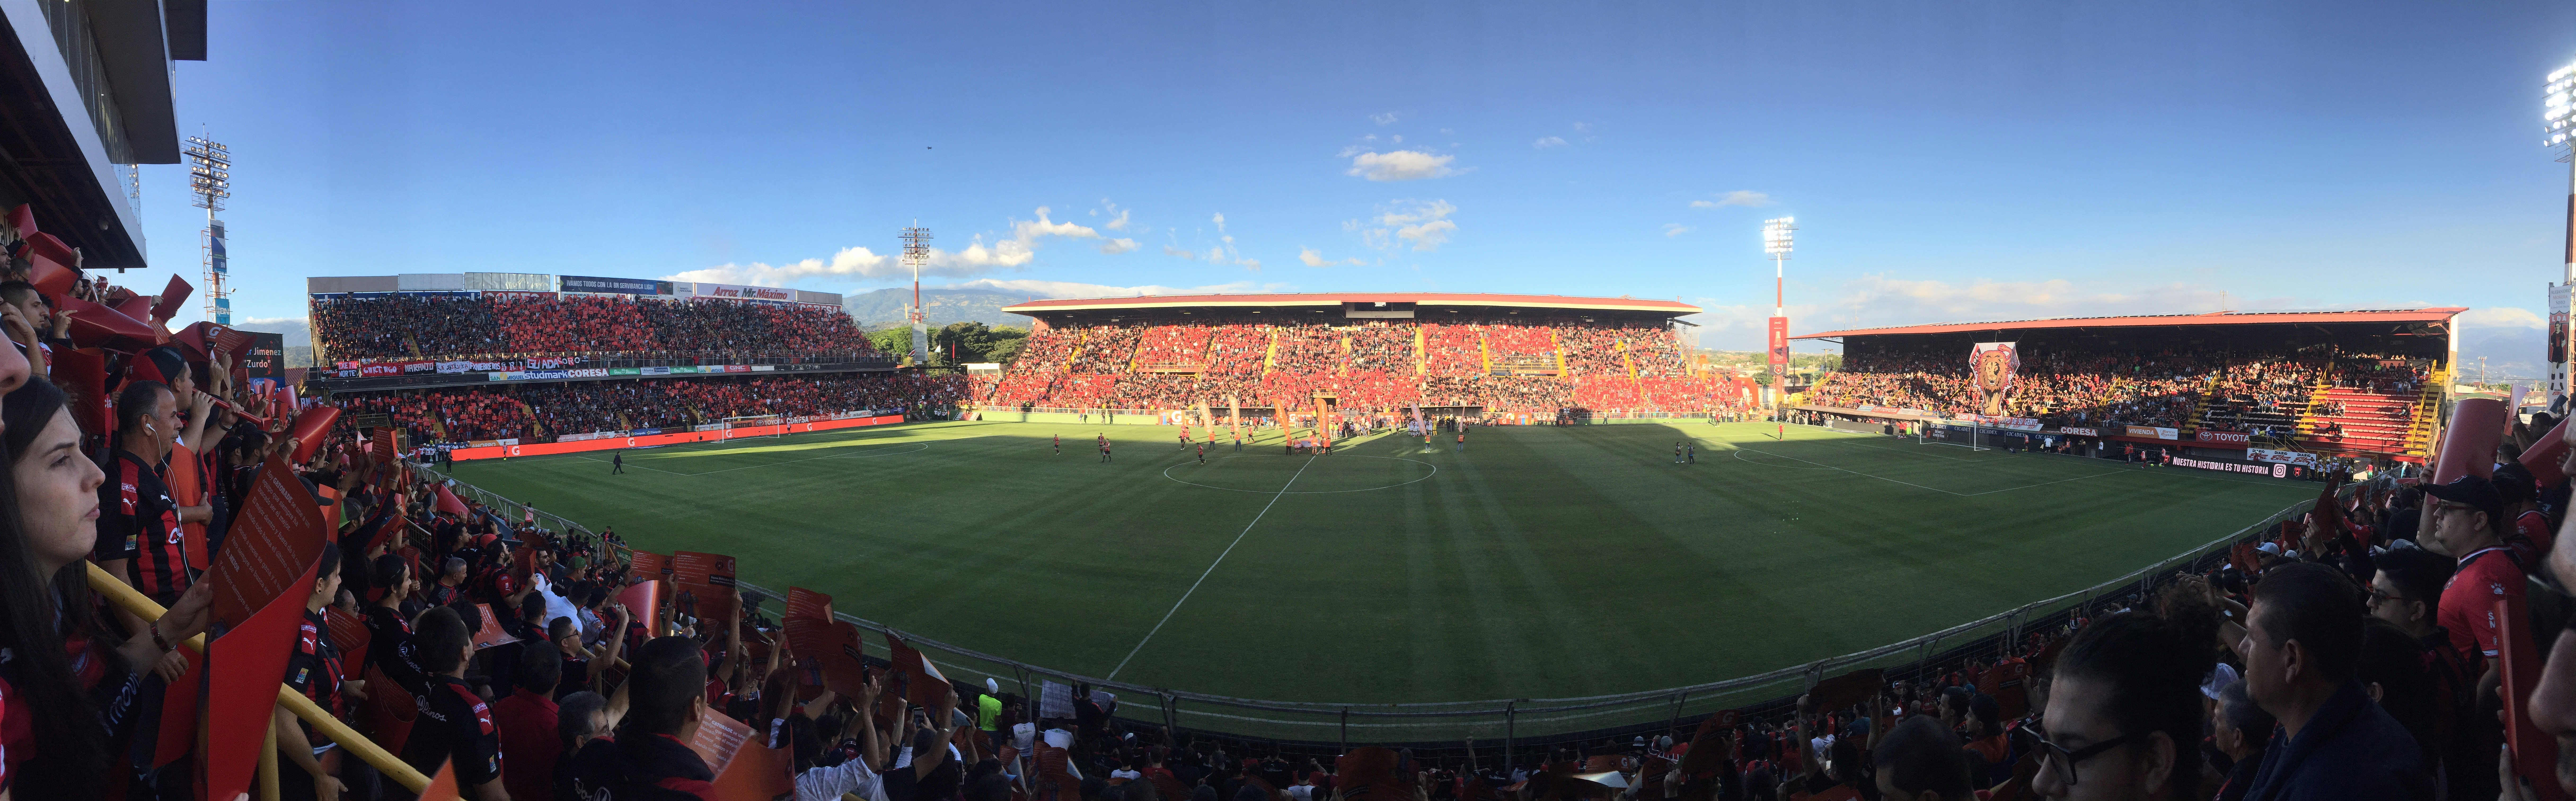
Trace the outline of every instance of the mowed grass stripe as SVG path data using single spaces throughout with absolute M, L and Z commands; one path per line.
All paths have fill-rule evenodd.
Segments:
M 1165 478 L 1275 491 L 1306 457 L 1283 457 L 1274 432 L 1237 455 L 1221 440 L 1204 467 L 1162 427 L 951 422 L 628 452 L 628 475 L 610 476 L 605 461 L 534 459 L 460 464 L 459 477 L 592 526 L 615 525 L 641 548 L 732 553 L 755 584 L 808 586 L 835 595 L 838 608 L 941 640 L 1063 670 L 1102 676 L 1133 652 L 1121 680 L 1280 700 L 1375 702 L 1561 696 L 1650 689 L 1743 675 L 1892 642 L 2107 580 L 2243 526 L 2314 493 L 2314 485 L 2161 470 L 2122 470 L 2115 462 L 1918 445 L 1908 440 L 1797 429 L 1774 441 L 1770 424 L 1498 428 L 1473 431 L 1465 454 L 1453 452 L 1454 438 L 1367 437 L 1315 461 L 1296 489 L 1398 485 L 1437 465 L 1428 479 L 1380 490 L 1280 496 L 1202 488 Z M 1671 444 L 1698 441 L 1698 464 L 1672 465 Z M 1216 571 L 1207 568 L 1257 513 L 1263 517 Z M 1117 461 L 1099 464 L 1093 434 L 1114 439 Z M 1923 489 L 1855 476 L 1843 468 L 1905 479 Z M 1172 606 L 1202 573 L 1206 582 L 1175 611 Z M 1142 649 L 1136 644 L 1168 612 L 1170 619 Z M 1061 457 L 1046 448 L 1055 433 L 1066 439 Z M 639 463 L 695 476 L 638 471 Z

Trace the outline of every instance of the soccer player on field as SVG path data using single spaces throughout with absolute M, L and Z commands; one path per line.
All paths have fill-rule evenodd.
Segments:
M 1052 438 L 1052 444 L 1054 455 L 1060 455 L 1061 451 L 1061 434 L 1055 434 Z
M 1190 439 L 1187 434 L 1186 426 L 1183 426 L 1178 436 L 1181 449 L 1188 449 L 1191 444 Z
M 1099 441 L 1099 449 L 1101 456 L 1100 462 L 1111 462 L 1111 446 L 1104 436 Z
M 1198 447 L 1197 452 L 1198 463 L 1202 465 L 1206 463 L 1205 455 L 1207 447 L 1203 444 Z

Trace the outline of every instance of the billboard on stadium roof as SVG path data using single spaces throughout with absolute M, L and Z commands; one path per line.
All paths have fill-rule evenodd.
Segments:
M 795 290 L 795 300 L 800 303 L 836 306 L 843 306 L 843 296 L 838 293 L 815 292 L 802 290 Z
M 699 282 L 693 284 L 693 296 L 698 297 L 707 297 L 742 300 L 762 300 L 795 302 L 796 290 L 766 287 Z
M 644 295 L 672 295 L 672 282 L 655 280 L 564 275 L 560 277 L 562 292 Z
M 551 292 L 556 291 L 554 276 L 545 274 L 532 274 L 469 272 L 462 274 L 463 282 L 461 289 L 480 291 L 508 291 Z

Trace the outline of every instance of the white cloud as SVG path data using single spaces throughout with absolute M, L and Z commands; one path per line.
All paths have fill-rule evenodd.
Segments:
M 1398 120 L 1398 114 L 1395 112 L 1384 112 L 1386 113 L 1371 114 L 1368 118 L 1379 125 L 1386 125 L 1394 123 Z
M 1592 124 L 1580 121 L 1572 123 L 1572 128 L 1579 133 L 1590 133 Z
M 746 265 L 729 263 L 715 267 L 688 271 L 663 276 L 665 280 L 779 286 L 810 278 L 824 276 L 868 279 L 893 277 L 905 273 L 892 255 L 874 253 L 864 246 L 841 249 L 829 259 L 811 258 L 779 265 L 756 262 Z M 926 274 L 961 275 L 967 273 L 954 271 L 936 272 L 925 268 Z
M 1416 151 L 1399 150 L 1383 153 L 1365 152 L 1352 156 L 1352 165 L 1346 174 L 1365 178 L 1372 181 L 1401 181 L 1443 177 L 1457 173 L 1449 165 L 1455 156 L 1437 155 Z
M 1305 266 L 1319 268 L 1343 265 L 1364 266 L 1366 262 L 1357 258 L 1336 261 L 1331 259 L 1324 258 L 1317 249 L 1300 247 L 1299 259 Z
M 1119 238 L 1109 240 L 1100 246 L 1099 250 L 1104 254 L 1113 255 L 1121 254 L 1138 249 L 1140 245 L 1136 240 L 1128 238 Z
M 999 270 L 1022 268 L 1034 259 L 1036 249 L 1048 238 L 1102 239 L 1097 230 L 1074 223 L 1051 221 L 1049 207 L 1037 207 L 1035 220 L 1011 220 L 1012 237 L 987 244 L 979 233 L 967 247 L 953 252 L 932 247 L 923 275 L 961 277 Z M 869 279 L 909 276 L 909 271 L 891 254 L 876 254 L 866 247 L 851 247 L 835 253 L 829 260 L 814 258 L 778 265 L 756 262 L 746 265 L 732 263 L 663 276 L 668 280 L 783 286 L 809 278 L 826 277 Z M 1124 252 L 1125 248 L 1114 251 L 1105 246 L 1103 252 Z
M 1663 234 L 1668 237 L 1674 237 L 1693 230 L 1691 227 L 1676 223 L 1668 223 L 1664 225 Z
M 2474 308 L 2459 315 L 2458 322 L 2463 327 L 2518 328 L 2543 328 L 2547 325 L 2541 316 L 2527 309 L 2512 307 Z
M 1770 205 L 1774 202 L 1766 193 L 1749 190 L 1735 190 L 1717 196 L 1718 200 L 1694 200 L 1689 204 L 1689 208 L 1711 209 L 1729 207 L 1757 207 Z
M 1259 283 L 1243 281 L 1192 287 L 1174 287 L 1158 285 L 1120 286 L 1072 282 L 1019 279 L 1008 280 L 978 279 L 954 285 L 947 288 L 982 288 L 1054 298 L 1090 298 L 1148 295 L 1263 293 L 1294 291 L 1297 287 L 1281 283 Z
M 1567 142 L 1563 138 L 1555 136 L 1546 136 L 1538 139 L 1533 143 L 1533 147 L 1542 149 L 1552 147 L 1566 146 Z
M 1195 260 L 1201 255 L 1195 252 L 1170 245 L 1166 245 L 1163 248 L 1163 254 L 1182 258 Z
M 1218 227 L 1220 233 L 1224 233 L 1226 223 L 1224 215 L 1220 212 L 1213 214 L 1212 222 Z
M 1130 210 L 1117 209 L 1117 216 L 1103 225 L 1104 229 L 1115 231 L 1125 230 L 1130 222 Z
M 1456 210 L 1455 206 L 1442 199 L 1426 202 L 1406 200 L 1393 207 L 1382 208 L 1370 227 L 1355 220 L 1345 223 L 1345 229 L 1360 232 L 1366 244 L 1379 249 L 1392 249 L 1398 240 L 1408 243 L 1414 251 L 1434 251 L 1457 230 L 1457 224 L 1446 218 Z

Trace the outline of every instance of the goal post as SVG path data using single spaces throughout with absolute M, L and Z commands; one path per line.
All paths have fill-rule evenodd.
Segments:
M 1937 421 L 1926 421 L 1918 429 L 1918 445 L 1939 445 L 1968 448 L 1973 451 L 1985 451 L 1995 449 L 1990 440 L 1974 425 L 1961 425 Z
M 729 437 L 734 439 L 751 438 L 775 438 L 781 436 L 785 415 L 772 414 L 731 417 L 722 420 L 727 429 L 737 430 L 744 429 L 754 429 Z

